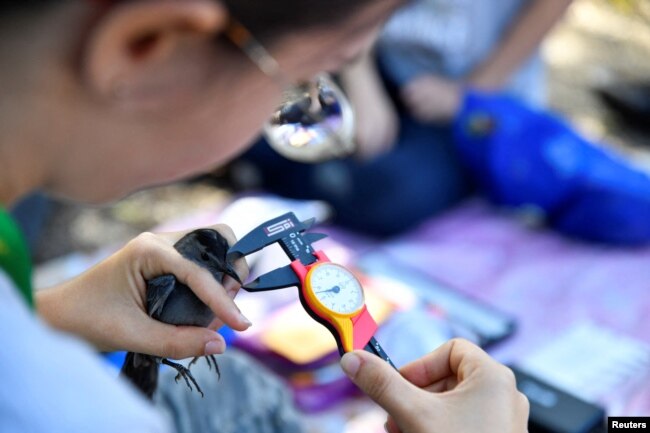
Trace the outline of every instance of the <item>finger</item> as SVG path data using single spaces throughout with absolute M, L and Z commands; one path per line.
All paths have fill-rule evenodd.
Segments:
M 354 351 L 344 355 L 341 361 L 341 365 L 344 371 L 348 376 L 358 387 L 378 404 L 395 417 L 398 422 L 408 419 L 411 408 L 406 402 L 421 398 L 421 391 L 406 381 L 398 372 L 382 359 L 364 351 Z
M 212 322 L 208 325 L 208 329 L 215 331 L 217 331 L 220 329 L 224 326 L 224 322 L 220 319 L 216 317 L 215 317 Z
M 141 339 L 133 343 L 140 347 L 133 348 L 138 352 L 173 359 L 182 359 L 190 357 L 203 356 L 223 353 L 226 348 L 225 339 L 219 334 L 206 328 L 187 326 L 175 326 L 164 323 L 148 318 L 138 325 L 139 335 L 147 335 L 148 339 Z
M 441 393 L 455 389 L 458 384 L 457 378 L 453 376 L 450 376 L 446 378 L 436 382 L 430 385 L 425 386 L 421 388 L 429 392 L 436 393 Z
M 391 416 L 389 415 L 387 418 L 387 422 L 386 422 L 384 427 L 387 433 L 401 433 L 401 432 L 397 424 Z
M 241 288 L 241 284 L 229 276 L 225 276 L 223 283 L 223 286 L 225 290 L 228 297 L 233 300 L 239 292 Z M 208 327 L 211 329 L 218 330 L 225 324 L 219 317 L 215 317 L 215 318 Z
M 190 287 L 197 297 L 209 307 L 217 317 L 234 329 L 239 330 L 244 330 L 251 326 L 250 321 L 244 316 L 221 284 L 216 281 L 208 271 L 191 261 L 185 259 L 172 247 L 154 235 L 146 234 L 138 236 L 138 241 L 132 244 L 131 250 L 136 262 L 140 264 L 139 272 L 145 280 L 164 274 L 172 274 L 181 282 Z
M 229 276 L 225 276 L 224 280 L 222 282 L 223 287 L 227 294 L 233 300 L 241 287 L 241 284 L 238 282 L 233 278 Z
M 482 365 L 492 364 L 494 361 L 482 350 L 477 346 L 465 340 L 459 339 L 453 339 L 444 344 L 431 353 L 403 367 L 400 371 L 403 376 L 410 382 L 419 387 L 425 387 L 450 377 L 454 377 L 461 381 L 471 373 L 473 369 L 479 368 Z
M 189 286 L 199 299 L 203 302 L 212 310 L 216 317 L 232 328 L 241 331 L 248 329 L 252 324 L 241 312 L 233 300 L 234 295 L 229 294 L 223 286 L 216 282 L 211 274 L 206 270 L 189 261 L 183 268 L 173 272 L 177 279 Z
M 223 283 L 226 293 L 229 298 L 234 300 L 241 287 L 240 283 L 230 277 L 227 276 Z M 217 315 L 209 325 L 208 328 L 216 331 L 226 324 Z

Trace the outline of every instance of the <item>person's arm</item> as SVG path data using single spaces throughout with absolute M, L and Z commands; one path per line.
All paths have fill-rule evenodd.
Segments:
M 526 8 L 512 25 L 499 45 L 489 58 L 473 72 L 468 81 L 472 87 L 488 90 L 498 90 L 503 87 L 514 72 L 527 60 L 540 44 L 546 35 L 563 15 L 572 0 L 534 0 Z
M 35 300 L 38 313 L 53 327 L 82 337 L 102 351 L 125 350 L 176 359 L 220 353 L 226 348 L 222 337 L 214 331 L 224 323 L 237 330 L 244 330 L 251 325 L 232 301 L 239 288 L 239 284 L 228 276 L 222 287 L 207 270 L 184 258 L 172 247 L 185 233 L 152 234 L 148 233 L 136 238 L 115 254 L 78 277 L 54 288 L 37 291 Z M 197 297 L 212 309 L 216 316 L 215 320 L 208 328 L 168 325 L 153 319 L 146 313 L 146 281 L 162 274 L 172 274 L 193 290 Z M 229 227 L 221 225 L 213 227 L 227 238 L 231 245 L 235 237 Z M 236 262 L 236 271 L 242 280 L 247 276 L 248 270 L 244 260 Z
M 410 113 L 418 120 L 429 123 L 448 122 L 456 116 L 462 102 L 463 88 L 467 86 L 488 91 L 499 91 L 517 70 L 533 53 L 553 26 L 561 17 L 572 0 L 533 0 L 512 24 L 504 37 L 488 58 L 471 73 L 469 77 L 456 81 L 433 75 L 423 75 L 406 84 L 401 90 L 401 96 Z
M 364 351 L 356 351 L 345 355 L 341 362 L 342 367 L 351 380 L 364 392 L 388 412 L 389 416 L 386 425 L 386 430 L 390 433 L 406 432 L 415 433 L 495 433 L 527 433 L 529 406 L 527 398 L 517 390 L 514 375 L 511 370 L 495 361 L 478 347 L 464 340 L 455 339 L 448 342 L 433 352 L 397 371 L 380 358 Z
M 342 71 L 340 76 L 342 84 L 355 112 L 356 124 L 355 140 L 358 146 L 357 156 L 364 160 L 388 151 L 396 141 L 399 128 L 399 121 L 396 109 L 385 89 L 384 85 L 376 67 L 372 52 L 367 52 L 355 62 Z

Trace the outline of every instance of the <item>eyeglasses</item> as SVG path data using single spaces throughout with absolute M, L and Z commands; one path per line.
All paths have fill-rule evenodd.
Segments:
M 308 81 L 295 84 L 289 81 L 272 55 L 253 36 L 244 26 L 232 20 L 225 34 L 231 42 L 241 49 L 252 62 L 266 75 L 278 83 L 284 90 L 281 103 L 263 129 L 265 137 L 272 148 L 281 155 L 294 161 L 314 163 L 349 156 L 357 149 L 354 140 L 355 116 L 350 103 L 343 92 L 329 75 L 323 73 Z

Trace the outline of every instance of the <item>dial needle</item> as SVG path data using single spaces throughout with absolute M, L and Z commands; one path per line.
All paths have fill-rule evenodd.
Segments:
M 341 290 L 339 286 L 334 286 L 334 287 L 330 289 L 317 292 L 316 293 L 318 294 L 322 293 L 333 292 L 338 294 L 340 291 Z

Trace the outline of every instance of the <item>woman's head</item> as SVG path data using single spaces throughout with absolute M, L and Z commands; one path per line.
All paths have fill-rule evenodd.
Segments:
M 15 168 L 2 179 L 13 190 L 41 187 L 60 195 L 92 202 L 114 198 L 142 187 L 190 175 L 227 161 L 246 147 L 279 100 L 281 90 L 278 84 L 260 72 L 224 35 L 232 18 L 244 24 L 265 44 L 290 80 L 306 79 L 324 69 L 336 69 L 368 45 L 378 27 L 400 0 L 280 0 L 260 2 L 253 0 L 130 0 L 115 2 L 95 0 L 43 1 L 31 0 L 1 14 L 0 60 L 2 67 L 0 110 L 0 148 L 4 159 L 10 158 Z

